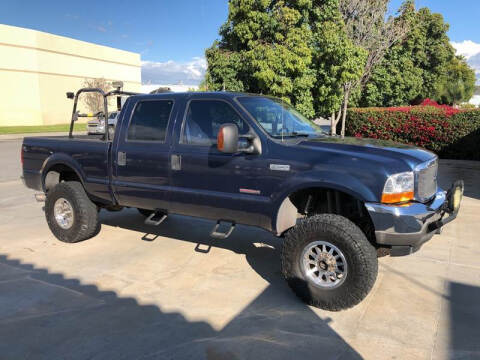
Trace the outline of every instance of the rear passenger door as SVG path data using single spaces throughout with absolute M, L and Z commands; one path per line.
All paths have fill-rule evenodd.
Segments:
M 123 119 L 122 123 L 126 122 L 126 126 L 122 126 L 113 154 L 113 188 L 121 205 L 149 209 L 167 209 L 169 201 L 168 197 L 169 175 L 169 158 L 171 137 L 167 135 L 171 132 L 176 114 L 176 105 L 173 98 L 157 97 L 153 98 L 141 98 L 135 102 L 131 102 L 125 110 L 125 114 L 131 114 L 130 119 Z

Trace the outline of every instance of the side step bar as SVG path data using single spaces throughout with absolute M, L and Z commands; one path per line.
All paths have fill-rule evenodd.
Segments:
M 231 235 L 234 230 L 236 225 L 235 222 L 230 221 L 226 220 L 218 220 L 212 231 L 210 235 L 213 238 L 222 240 L 227 238 Z M 222 223 L 225 223 L 230 224 L 230 228 L 225 232 L 220 232 L 219 229 Z
M 156 212 L 152 212 L 152 213 L 144 222 L 146 225 L 157 226 L 164 222 L 166 219 L 168 215 L 165 212 L 161 211 L 154 211 Z

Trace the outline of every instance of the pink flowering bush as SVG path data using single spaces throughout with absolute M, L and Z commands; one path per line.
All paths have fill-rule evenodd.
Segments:
M 480 160 L 480 110 L 461 110 L 445 105 L 441 105 L 427 98 L 421 105 L 417 106 L 382 108 L 359 108 L 349 110 L 346 126 L 347 134 L 351 136 L 388 140 L 415 145 L 434 151 L 443 157 Z

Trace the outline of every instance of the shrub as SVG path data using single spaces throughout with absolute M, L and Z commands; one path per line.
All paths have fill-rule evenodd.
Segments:
M 480 110 L 460 110 L 444 105 L 440 105 L 428 99 L 418 106 L 387 108 L 359 108 L 349 110 L 346 126 L 346 132 L 350 136 L 389 140 L 411 144 L 434 151 L 444 158 L 480 160 Z
M 473 104 L 469 103 L 464 103 L 459 105 L 460 109 L 467 110 L 475 109 L 477 107 Z

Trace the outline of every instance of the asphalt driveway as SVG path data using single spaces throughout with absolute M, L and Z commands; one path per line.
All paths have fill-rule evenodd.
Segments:
M 32 191 L 25 189 L 18 178 L 20 174 L 19 160 L 20 140 L 0 141 L 0 359 L 7 359 L 293 359 L 480 359 L 480 199 L 480 162 L 442 161 L 440 169 L 441 186 L 461 177 L 466 180 L 466 195 L 458 219 L 446 227 L 442 235 L 436 236 L 417 253 L 408 257 L 380 259 L 380 272 L 374 289 L 364 302 L 351 310 L 333 313 L 306 306 L 293 295 L 281 277 L 279 260 L 280 240 L 261 230 L 240 226 L 229 239 L 221 241 L 208 238 L 213 223 L 197 219 L 174 216 L 158 227 L 148 227 L 135 209 L 113 213 L 101 211 L 102 231 L 94 239 L 71 245 L 61 243 L 52 236 L 45 222 L 42 205 L 34 201 Z

